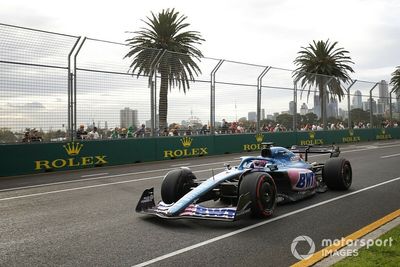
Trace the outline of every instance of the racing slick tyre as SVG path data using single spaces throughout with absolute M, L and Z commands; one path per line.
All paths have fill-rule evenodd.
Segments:
M 256 217 L 263 218 L 271 216 L 276 206 L 277 202 L 277 190 L 274 181 L 270 175 L 266 173 L 262 172 L 253 172 L 248 174 L 243 177 L 240 183 L 239 190 L 239 195 L 242 195 L 248 193 L 250 194 L 251 204 L 251 211 L 252 215 Z
M 173 170 L 167 173 L 162 182 L 161 189 L 161 193 L 162 201 L 167 204 L 174 203 L 187 193 L 188 193 L 193 185 L 193 180 L 197 178 L 195 176 L 190 169 L 186 168 L 181 168 L 179 169 Z
M 351 165 L 349 161 L 343 158 L 331 158 L 326 161 L 324 166 L 322 174 L 323 180 L 328 187 L 328 188 L 336 190 L 347 190 L 351 186 L 352 180 L 352 170 Z

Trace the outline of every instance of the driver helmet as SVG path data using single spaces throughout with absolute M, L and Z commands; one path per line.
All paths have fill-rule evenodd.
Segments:
M 264 168 L 266 165 L 267 161 L 265 160 L 256 160 L 252 163 L 254 163 L 254 167 L 257 168 Z

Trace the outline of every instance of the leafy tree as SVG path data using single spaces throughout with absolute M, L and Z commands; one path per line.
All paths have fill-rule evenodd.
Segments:
M 390 83 L 393 87 L 395 93 L 400 94 L 400 66 L 397 66 L 396 70 L 392 73 L 392 77 Z
M 352 109 L 351 112 L 351 121 L 355 123 L 357 123 L 361 122 L 365 124 L 369 122 L 370 120 L 370 113 L 369 111 L 365 111 L 361 109 L 357 108 L 358 109 Z
M 339 102 L 344 94 L 341 86 L 341 82 L 345 83 L 352 79 L 347 72 L 355 72 L 349 64 L 354 64 L 349 56 L 348 57 L 349 52 L 343 48 L 336 48 L 337 42 L 331 43 L 329 40 L 325 41 L 315 41 L 314 39 L 313 43 L 308 45 L 308 47 L 302 47 L 302 50 L 298 52 L 298 57 L 293 61 L 297 68 L 292 74 L 296 81 L 300 81 L 300 84 L 303 89 L 308 86 L 308 97 L 312 87 L 316 86 L 319 90 L 319 96 L 321 100 L 321 116 L 323 119 L 324 128 L 326 129 L 326 103 L 328 98 L 327 91 L 334 97 L 338 96 Z
M 280 114 L 276 117 L 276 121 L 278 125 L 279 124 L 283 125 L 286 129 L 292 129 L 293 127 L 293 115 L 287 114 Z
M 318 116 L 314 113 L 310 112 L 311 113 L 308 113 L 303 116 L 302 117 L 302 122 L 305 124 L 316 124 L 318 120 Z
M 177 86 L 183 88 L 184 94 L 189 87 L 189 81 L 193 81 L 196 75 L 202 73 L 195 60 L 199 60 L 203 56 L 200 50 L 194 47 L 204 41 L 198 31 L 184 31 L 190 24 L 186 22 L 187 17 L 174 10 L 166 9 L 157 14 L 151 13 L 151 17 L 147 17 L 147 21 L 143 21 L 147 26 L 147 28 L 142 28 L 138 31 L 134 32 L 135 36 L 127 40 L 130 50 L 124 57 L 132 58 L 132 62 L 130 66 L 130 71 L 138 76 L 145 75 L 149 76 L 149 88 L 151 85 L 152 77 L 156 74 L 160 74 L 161 78 L 159 101 L 159 125 L 161 130 L 167 126 L 168 98 L 168 88 Z
M 0 143 L 13 143 L 17 141 L 17 139 L 13 132 L 8 128 L 0 128 Z

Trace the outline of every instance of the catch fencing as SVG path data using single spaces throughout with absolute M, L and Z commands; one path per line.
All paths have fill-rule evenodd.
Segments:
M 178 135 L 223 134 L 270 131 L 296 131 L 321 124 L 319 88 L 314 86 L 302 88 L 295 78 L 293 70 L 205 57 L 198 59 L 168 51 L 144 48 L 143 65 L 148 70 L 132 69 L 131 65 L 133 58 L 125 57 L 131 48 L 126 44 L 33 29 L 4 24 L 0 24 L 1 43 L 0 56 L 0 143 L 43 141 L 65 141 L 77 139 L 76 131 L 82 125 L 87 134 L 87 138 L 94 137 L 90 133 L 96 126 L 100 139 Z M 355 79 L 347 84 L 342 84 L 345 94 L 341 100 L 328 98 L 326 106 L 327 120 L 331 129 L 339 127 L 381 127 L 393 126 L 392 122 L 399 119 L 399 95 L 393 95 L 391 86 L 384 81 L 361 81 Z M 181 63 L 192 60 L 198 67 L 198 74 L 193 70 L 193 78 L 186 79 L 183 73 L 189 73 L 190 68 L 183 72 Z M 178 82 L 167 85 L 167 104 L 164 98 L 160 98 L 166 73 L 176 73 L 172 77 Z M 332 77 L 321 77 L 328 82 Z M 139 131 L 143 124 L 145 130 Z

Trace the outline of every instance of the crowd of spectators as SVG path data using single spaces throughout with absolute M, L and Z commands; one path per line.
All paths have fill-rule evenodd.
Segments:
M 124 128 L 116 127 L 113 129 L 99 129 L 94 126 L 92 126 L 86 129 L 84 125 L 80 125 L 76 132 L 76 138 L 80 140 L 114 139 L 133 138 L 140 138 L 152 136 L 151 129 L 146 127 L 144 123 L 138 128 L 134 127 Z M 155 136 L 179 136 L 202 135 L 206 135 L 210 133 L 210 126 L 206 124 L 202 125 L 193 125 L 185 126 L 174 123 L 157 132 L 156 131 Z M 256 133 L 256 123 L 247 121 L 229 122 L 223 119 L 221 124 L 218 125 L 215 129 L 215 134 L 229 134 L 252 133 Z M 262 124 L 260 127 L 260 132 L 281 132 L 292 131 L 292 129 L 285 127 L 285 125 L 278 123 L 270 122 Z M 22 141 L 23 142 L 42 142 L 43 139 L 39 131 L 34 128 L 30 129 L 26 128 Z M 299 125 L 298 131 L 318 131 L 324 128 L 322 123 L 307 124 Z M 338 122 L 334 123 L 328 123 L 327 128 L 329 130 L 342 130 L 347 129 L 347 125 L 342 122 Z M 379 126 L 382 128 L 386 128 L 399 127 L 398 121 L 382 120 Z M 370 128 L 370 122 L 360 121 L 358 122 L 353 122 L 351 128 L 358 129 Z
M 22 142 L 42 142 L 43 140 L 39 132 L 39 131 L 34 128 L 35 129 L 26 129 L 23 137 Z
M 86 129 L 85 131 L 84 125 L 80 125 L 80 127 L 77 131 L 76 134 L 76 138 L 79 139 L 86 139 L 93 140 L 100 139 L 101 137 L 98 131 L 98 129 L 97 127 L 93 127 L 91 131 L 89 132 L 88 133 Z

